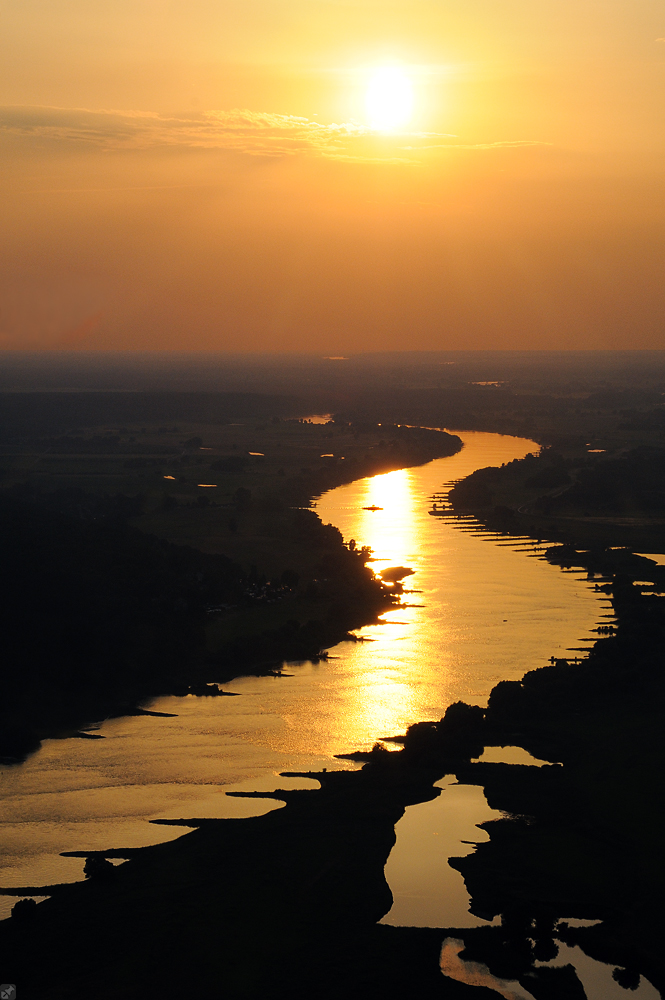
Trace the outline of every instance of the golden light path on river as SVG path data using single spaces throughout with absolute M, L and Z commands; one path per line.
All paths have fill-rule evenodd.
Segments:
M 355 689 L 344 704 L 343 722 L 350 744 L 366 743 L 376 737 L 401 732 L 414 720 L 439 718 L 447 706 L 458 699 L 484 705 L 491 688 L 501 679 L 519 678 L 528 669 L 542 665 L 550 655 L 565 655 L 566 647 L 576 646 L 595 620 L 599 610 L 597 599 L 579 580 L 520 550 L 520 544 L 489 542 L 430 515 L 431 495 L 441 490 L 444 482 L 464 477 L 476 468 L 501 464 L 538 449 L 534 442 L 495 434 L 463 432 L 464 448 L 459 454 L 419 467 L 401 470 L 343 486 L 323 496 L 316 508 L 322 519 L 337 525 L 345 536 L 372 547 L 376 570 L 400 564 L 416 571 L 404 580 L 404 588 L 423 591 L 403 597 L 412 606 L 383 615 L 386 625 L 360 630 L 373 640 L 369 648 L 360 646 L 343 651 Z
M 373 547 L 377 568 L 403 563 L 416 571 L 405 584 L 424 593 L 405 596 L 414 606 L 391 611 L 381 624 L 360 630 L 374 642 L 339 644 L 328 663 L 289 665 L 290 678 L 239 678 L 224 687 L 239 698 L 159 698 L 151 708 L 176 714 L 176 718 L 135 717 L 106 720 L 98 729 L 104 740 L 46 741 L 41 750 L 20 766 L 0 768 L 1 812 L 0 885 L 39 885 L 82 878 L 82 860 L 60 857 L 60 852 L 144 845 L 175 838 L 182 830 L 148 825 L 147 819 L 201 816 L 244 816 L 279 807 L 275 801 L 227 798 L 226 790 L 272 789 L 290 785 L 278 772 L 355 766 L 332 755 L 370 746 L 380 737 L 399 733 L 415 721 L 439 718 L 450 703 L 459 699 L 483 704 L 497 680 L 516 677 L 580 642 L 604 610 L 585 582 L 524 553 L 455 529 L 447 522 L 429 516 L 429 495 L 477 468 L 509 461 L 535 449 L 533 442 L 498 435 L 463 433 L 465 448 L 456 456 L 341 487 L 323 496 L 316 507 L 323 519 L 337 525 L 345 536 Z M 0 897 L 1 913 L 9 912 L 13 900 Z M 291 783 L 310 788 L 312 781 L 291 779 Z M 372 512 L 361 508 L 374 505 L 385 509 Z

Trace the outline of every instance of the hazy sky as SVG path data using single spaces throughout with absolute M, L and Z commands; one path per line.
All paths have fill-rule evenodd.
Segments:
M 665 8 L 659 0 L 108 0 L 2 0 L 0 51 L 2 164 L 0 348 L 141 348 L 347 351 L 396 349 L 664 347 Z

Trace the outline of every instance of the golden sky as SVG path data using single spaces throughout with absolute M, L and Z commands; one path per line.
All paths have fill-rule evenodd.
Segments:
M 172 0 L 2 0 L 0 50 L 2 174 L 0 348 L 141 348 L 347 352 L 363 350 L 664 347 L 665 8 L 657 0 Z

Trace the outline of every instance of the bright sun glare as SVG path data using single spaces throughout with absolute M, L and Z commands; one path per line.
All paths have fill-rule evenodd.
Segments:
M 376 70 L 371 76 L 366 93 L 366 105 L 369 121 L 373 128 L 388 131 L 404 125 L 410 120 L 413 106 L 413 91 L 411 81 L 401 69 L 394 67 L 384 67 Z

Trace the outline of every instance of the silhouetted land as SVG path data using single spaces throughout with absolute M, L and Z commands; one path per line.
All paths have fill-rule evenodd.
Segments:
M 663 570 L 623 550 L 577 554 L 571 547 L 555 546 L 548 558 L 601 574 L 618 616 L 612 635 L 604 635 L 581 665 L 562 661 L 495 687 L 487 709 L 453 705 L 441 722 L 412 725 L 396 753 L 380 748 L 353 756 L 366 761 L 361 771 L 316 774 L 322 790 L 272 792 L 287 808 L 253 820 L 166 820 L 196 829 L 173 843 L 138 849 L 115 848 L 89 856 L 86 883 L 15 889 L 13 894 L 52 894 L 40 905 L 23 904 L 0 928 L 0 938 L 28 997 L 70 997 L 126 995 L 156 997 L 184 975 L 194 995 L 211 995 L 221 986 L 232 997 L 383 997 L 390 989 L 425 997 L 497 996 L 441 977 L 437 960 L 444 936 L 464 939 L 466 959 L 481 961 L 498 977 L 519 980 L 536 998 L 585 996 L 573 969 L 543 969 L 533 963 L 555 958 L 559 942 L 578 944 L 591 956 L 616 966 L 618 980 L 631 984 L 642 974 L 661 990 L 665 985 L 661 942 L 663 875 L 660 846 L 664 803 L 657 778 L 663 764 L 663 599 L 645 595 L 630 580 L 653 577 L 655 588 L 663 587 Z M 483 825 L 491 839 L 457 862 L 471 892 L 473 911 L 488 919 L 501 913 L 502 925 L 469 930 L 396 928 L 375 925 L 392 903 L 382 869 L 394 841 L 394 825 L 407 805 L 440 795 L 433 783 L 447 774 L 484 787 L 490 806 L 506 811 L 506 818 Z M 485 746 L 518 745 L 553 764 L 544 768 L 473 763 Z M 572 928 L 564 922 L 571 917 L 602 921 L 594 927 Z M 130 858 L 116 869 L 102 858 Z
M 148 394 L 65 394 L 15 396 L 3 403 L 22 418 L 4 429 L 4 488 L 0 493 L 0 540 L 8 592 L 2 608 L 4 660 L 0 681 L 0 754 L 7 760 L 20 759 L 46 737 L 84 736 L 94 723 L 110 715 L 131 713 L 156 694 L 219 693 L 216 685 L 242 673 L 271 671 L 287 659 L 316 659 L 351 630 L 373 621 L 399 599 L 400 585 L 387 588 L 367 566 L 370 551 L 343 540 L 339 531 L 305 508 L 315 494 L 358 477 L 422 462 L 459 450 L 460 439 L 443 433 L 408 428 L 322 424 L 247 417 L 252 397 L 241 397 L 241 420 L 228 423 L 239 396 L 202 398 L 199 418 L 217 414 L 217 422 L 156 426 L 77 426 L 55 436 L 44 432 L 52 420 L 61 432 L 69 420 L 115 415 L 163 416 L 169 409 L 192 416 L 195 401 L 188 395 L 154 399 Z M 275 400 L 258 397 L 253 404 L 260 415 Z
M 453 511 L 471 513 L 492 531 L 541 540 L 545 556 L 565 569 L 581 568 L 612 601 L 615 613 L 582 663 L 564 659 L 494 688 L 486 710 L 456 704 L 440 722 L 414 724 L 391 754 L 381 747 L 354 757 L 365 763 L 360 771 L 317 774 L 322 789 L 273 793 L 287 808 L 250 820 L 182 819 L 193 831 L 173 842 L 143 849 L 112 848 L 88 857 L 85 883 L 11 890 L 14 895 L 51 895 L 43 904 L 22 903 L 0 927 L 0 946 L 11 957 L 5 981 L 20 981 L 26 997 L 161 997 L 180 982 L 195 996 L 282 997 L 497 997 L 493 991 L 467 987 L 441 975 L 438 964 L 443 937 L 464 939 L 466 959 L 483 962 L 498 977 L 518 980 L 538 1000 L 585 997 L 572 967 L 556 970 L 535 964 L 555 958 L 559 943 L 579 944 L 587 954 L 616 967 L 615 980 L 630 990 L 644 974 L 661 992 L 665 987 L 661 937 L 664 869 L 660 850 L 665 808 L 660 780 L 665 762 L 663 650 L 665 571 L 633 551 L 663 551 L 660 517 L 662 409 L 658 386 L 585 388 L 586 382 L 557 399 L 541 384 L 538 400 L 484 385 L 467 390 L 465 411 L 459 399 L 427 399 L 406 388 L 401 398 L 378 389 L 349 405 L 338 425 L 392 421 L 522 432 L 552 446 L 543 456 L 476 474 L 452 491 Z M 433 783 L 447 774 L 483 787 L 491 807 L 505 811 L 505 818 L 484 825 L 491 839 L 454 863 L 466 879 L 474 912 L 488 919 L 501 914 L 501 926 L 428 929 L 386 927 L 375 923 L 392 905 L 382 868 L 394 842 L 394 825 L 407 805 L 440 795 Z M 551 764 L 538 768 L 474 762 L 485 746 L 520 746 Z M 228 491 L 250 539 L 256 537 L 254 491 L 234 481 Z M 365 573 L 363 557 L 347 549 L 349 565 Z M 601 921 L 592 927 L 570 927 L 571 917 Z M 156 505 L 141 516 L 155 520 L 170 514 Z M 116 868 L 105 858 L 130 859 Z
M 451 517 L 470 512 L 492 532 L 551 540 L 540 545 L 547 560 L 567 570 L 582 569 L 597 590 L 610 596 L 615 616 L 597 629 L 600 637 L 582 663 L 560 659 L 547 668 L 527 673 L 521 682 L 501 682 L 493 689 L 483 724 L 490 745 L 516 745 L 560 766 L 542 768 L 472 763 L 457 772 L 458 780 L 483 786 L 489 805 L 508 814 L 505 819 L 482 825 L 491 836 L 472 855 L 450 862 L 462 872 L 472 897 L 472 911 L 487 918 L 501 913 L 502 927 L 455 932 L 467 945 L 461 957 L 485 963 L 498 978 L 519 979 L 527 989 L 532 961 L 554 958 L 558 942 L 580 946 L 590 957 L 616 966 L 615 979 L 627 989 L 635 988 L 642 973 L 662 992 L 665 988 L 661 935 L 665 872 L 661 852 L 665 807 L 661 778 L 665 764 L 665 684 L 663 650 L 665 634 L 665 568 L 634 551 L 664 551 L 665 450 L 645 445 L 637 448 L 583 456 L 550 450 L 500 468 L 480 470 L 450 489 Z M 568 927 L 566 916 L 601 921 L 593 927 Z M 551 995 L 572 996 L 560 986 Z
M 359 772 L 320 773 L 321 792 L 275 792 L 274 797 L 288 802 L 287 808 L 255 819 L 234 821 L 182 820 L 182 825 L 198 829 L 171 843 L 141 851 L 110 851 L 108 857 L 132 857 L 117 869 L 102 863 L 100 854 L 86 882 L 51 889 L 53 898 L 0 924 L 1 943 L 14 958 L 7 967 L 7 975 L 18 974 L 26 996 L 99 996 L 158 997 L 185 975 L 192 995 L 244 997 L 379 997 L 399 985 L 411 996 L 476 997 L 476 992 L 451 982 L 447 989 L 437 967 L 440 942 L 433 934 L 374 927 L 392 903 L 382 868 L 394 841 L 394 825 L 408 803 L 434 797 L 431 769 L 387 769 L 372 765 Z M 40 963 L 30 962 L 30 954 L 40 954 Z
M 638 448 L 615 449 L 611 455 L 605 452 L 593 453 L 546 448 L 539 455 L 512 462 L 501 468 L 480 469 L 452 488 L 448 497 L 455 511 L 476 513 L 486 523 L 513 532 L 564 540 L 583 546 L 623 545 L 642 551 L 662 551 L 665 547 L 665 448 L 642 444 Z
M 492 838 L 472 855 L 456 861 L 471 893 L 473 911 L 483 915 L 502 914 L 503 930 L 486 929 L 471 933 L 469 959 L 481 952 L 496 975 L 520 979 L 533 960 L 554 954 L 553 929 L 561 919 L 573 917 L 603 921 L 591 928 L 558 928 L 554 936 L 567 943 L 580 945 L 590 956 L 628 970 L 627 979 L 642 972 L 660 991 L 665 987 L 665 975 L 661 939 L 664 878 L 661 847 L 665 805 L 660 779 L 665 761 L 663 730 L 665 683 L 663 675 L 664 599 L 655 594 L 665 592 L 665 570 L 624 550 L 578 552 L 563 545 L 548 552 L 548 558 L 564 566 L 579 566 L 610 581 L 599 585 L 611 595 L 617 618 L 612 632 L 601 637 L 581 665 L 564 661 L 526 674 L 521 682 L 501 682 L 492 692 L 484 722 L 490 743 L 522 746 L 536 756 L 563 765 L 538 768 L 474 763 L 457 772 L 459 780 L 483 785 L 490 806 L 510 814 L 508 818 L 484 825 Z M 650 587 L 636 586 L 633 581 L 654 581 Z

